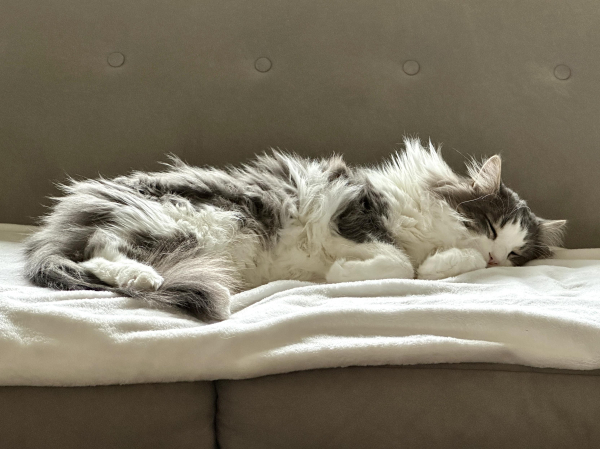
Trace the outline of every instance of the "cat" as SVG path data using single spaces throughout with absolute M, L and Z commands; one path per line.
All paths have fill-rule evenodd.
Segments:
M 57 199 L 49 215 L 43 217 L 40 228 L 26 242 L 26 275 L 35 285 L 70 290 L 80 289 L 107 290 L 147 300 L 155 304 L 172 305 L 206 322 L 228 319 L 230 295 L 274 280 L 289 279 L 331 283 L 395 278 L 437 280 L 492 266 L 520 266 L 535 258 L 552 257 L 552 247 L 561 246 L 566 220 L 545 220 L 534 215 L 521 198 L 501 181 L 501 159 L 496 154 L 482 163 L 468 162 L 468 176 L 457 175 L 443 160 L 440 149 L 416 139 L 405 139 L 404 150 L 375 167 L 351 167 L 339 156 L 314 160 L 276 151 L 262 155 L 246 165 L 222 169 L 191 167 L 173 155 L 166 171 L 150 173 L 136 172 L 118 178 L 74 181 L 62 187 L 66 195 Z

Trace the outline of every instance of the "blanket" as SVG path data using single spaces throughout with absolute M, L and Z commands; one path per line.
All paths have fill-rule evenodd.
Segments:
M 441 281 L 395 280 L 357 282 L 327 285 L 293 281 L 274 282 L 233 296 L 231 319 L 215 324 L 203 323 L 176 311 L 152 308 L 140 301 L 106 292 L 58 291 L 31 286 L 22 275 L 23 257 L 18 235 L 28 230 L 14 225 L 0 228 L 0 385 L 72 386 L 246 378 L 301 370 L 359 365 L 395 365 L 466 362 L 496 362 L 543 367 L 585 370 L 600 368 L 600 250 L 559 250 L 556 259 L 539 261 L 517 268 L 500 267 L 481 270 Z

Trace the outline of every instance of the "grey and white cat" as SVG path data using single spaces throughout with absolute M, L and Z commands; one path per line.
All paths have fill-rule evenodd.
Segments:
M 454 173 L 431 143 L 425 147 L 417 140 L 405 140 L 405 150 L 377 168 L 351 168 L 339 157 L 315 160 L 274 152 L 239 168 L 194 168 L 175 158 L 166 171 L 153 173 L 136 172 L 119 178 L 78 181 L 63 187 L 66 195 L 58 199 L 50 214 L 43 218 L 42 227 L 26 242 L 27 277 L 37 285 L 69 290 L 80 289 L 109 290 L 159 303 L 173 305 L 205 321 L 226 319 L 229 314 L 229 298 L 232 293 L 279 279 L 337 282 L 395 278 L 436 280 L 491 266 L 518 266 L 536 258 L 552 256 L 551 246 L 560 246 L 566 221 L 540 219 L 533 214 L 523 200 L 501 182 L 501 159 L 495 155 L 482 164 L 470 163 L 468 178 Z

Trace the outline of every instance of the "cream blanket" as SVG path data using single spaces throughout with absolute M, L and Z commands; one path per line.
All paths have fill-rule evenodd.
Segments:
M 392 280 L 323 285 L 289 281 L 277 282 L 234 296 L 231 319 L 210 326 L 173 311 L 151 309 L 139 301 L 104 292 L 62 292 L 30 286 L 22 276 L 22 246 L 17 240 L 22 228 L 4 225 L 0 230 L 0 385 L 93 385 L 245 378 L 299 370 L 357 365 L 413 364 L 453 362 L 495 362 L 583 370 L 600 368 L 600 250 L 565 250 L 558 253 L 559 259 L 536 262 L 527 267 L 485 269 L 442 281 Z

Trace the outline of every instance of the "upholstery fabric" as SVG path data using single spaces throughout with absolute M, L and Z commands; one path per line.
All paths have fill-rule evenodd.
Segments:
M 83 449 L 135 449 L 139 448 L 158 449 L 211 449 L 216 447 L 214 430 L 215 393 L 213 384 L 209 382 L 149 384 L 91 387 L 64 388 L 58 387 L 0 387 L 0 447 L 15 449 Z
M 217 435 L 221 449 L 295 448 L 351 448 L 355 449 L 400 448 L 524 448 L 591 448 L 600 446 L 600 432 L 596 421 L 600 411 L 600 372 L 579 372 L 555 370 L 542 370 L 511 365 L 473 364 L 455 364 L 406 367 L 361 367 L 308 371 L 245 380 L 217 382 L 218 402 Z

